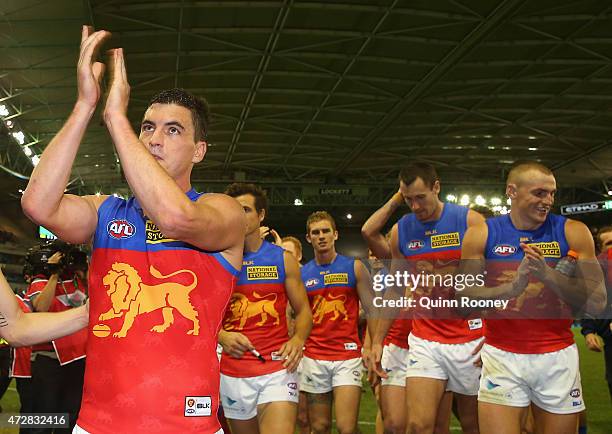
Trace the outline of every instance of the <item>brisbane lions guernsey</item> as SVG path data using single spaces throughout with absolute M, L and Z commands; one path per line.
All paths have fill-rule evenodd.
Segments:
M 511 299 L 507 309 L 501 313 L 505 319 L 495 319 L 496 311 L 490 314 L 486 322 L 485 339 L 488 344 L 506 351 L 518 353 L 537 354 L 556 351 L 573 344 L 573 335 L 570 329 L 572 322 L 571 310 L 552 290 L 535 278 L 531 278 L 527 287 L 517 298 Z M 525 255 L 519 243 L 534 244 L 542 250 L 547 264 L 554 266 L 559 259 L 567 255 L 569 249 L 565 235 L 565 226 L 566 218 L 555 214 L 549 214 L 540 228 L 530 231 L 516 229 L 508 214 L 487 220 L 488 232 L 485 254 L 487 262 L 487 286 L 495 286 L 513 281 L 519 264 Z
M 236 377 L 253 377 L 271 373 L 284 369 L 283 362 L 278 354 L 281 347 L 288 339 L 286 315 L 287 298 L 285 284 L 284 249 L 264 240 L 258 251 L 245 253 L 243 257 L 243 266 L 223 322 L 223 329 L 229 332 L 238 332 L 245 335 L 265 360 L 261 361 L 250 352 L 246 351 L 240 359 L 235 358 L 224 352 L 221 359 L 221 372 L 225 375 Z
M 217 417 L 219 385 L 219 368 L 216 353 L 217 336 L 228 301 L 235 284 L 237 272 L 219 253 L 207 252 L 180 241 L 166 238 L 146 215 L 134 197 L 127 200 L 111 196 L 98 209 L 98 225 L 94 236 L 92 261 L 89 271 L 90 303 L 86 367 L 82 403 L 77 425 L 92 434 L 137 433 L 214 433 L 220 429 Z M 201 195 L 192 189 L 185 194 L 194 202 Z
M 361 344 L 358 334 L 359 302 L 356 286 L 356 278 L 354 270 L 355 259 L 338 254 L 331 264 L 324 264 L 318 265 L 314 259 L 302 267 L 301 274 L 304 285 L 306 289 L 313 316 L 313 327 L 310 335 L 306 342 L 304 355 L 313 359 L 336 361 L 353 359 L 361 356 Z
M 408 214 L 401 218 L 398 223 L 399 250 L 408 262 L 409 272 L 425 275 L 437 275 L 448 276 L 453 274 L 458 265 L 461 254 L 461 243 L 467 227 L 468 208 L 445 202 L 440 219 L 436 221 L 422 222 L 417 219 L 414 213 Z M 412 295 L 418 299 L 413 314 L 412 333 L 419 338 L 447 344 L 455 344 L 469 342 L 482 336 L 482 321 L 478 319 L 471 320 L 457 319 L 457 314 L 450 309 L 441 307 L 428 309 L 419 305 L 418 298 L 426 296 L 433 300 L 442 299 L 454 299 L 454 288 L 435 286 L 435 279 L 430 279 L 429 285 L 421 285 Z

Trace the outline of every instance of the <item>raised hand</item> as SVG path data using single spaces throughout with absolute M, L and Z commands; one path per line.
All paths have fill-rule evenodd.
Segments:
M 104 119 L 108 122 L 113 115 L 126 115 L 129 101 L 130 87 L 127 78 L 127 73 L 122 48 L 109 50 L 109 65 L 111 78 L 111 82 L 104 111 Z
M 99 50 L 105 40 L 109 38 L 111 34 L 104 30 L 95 32 L 91 26 L 83 26 L 81 39 L 80 52 L 77 68 L 78 98 L 77 102 L 93 109 L 96 106 L 101 94 L 101 88 L 100 84 L 103 76 L 105 67 L 104 64 L 95 60 Z

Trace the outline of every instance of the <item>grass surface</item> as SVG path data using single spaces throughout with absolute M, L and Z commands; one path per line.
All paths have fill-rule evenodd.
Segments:
M 574 330 L 580 354 L 581 372 L 584 397 L 588 411 L 588 434 L 612 434 L 612 403 L 609 396 L 604 375 L 603 354 L 588 351 L 584 344 L 584 340 L 578 329 Z M 360 430 L 362 434 L 374 434 L 374 424 L 376 413 L 376 405 L 370 389 L 368 387 L 362 395 L 360 414 Z M 12 413 L 18 411 L 19 404 L 14 381 L 0 402 L 4 412 Z M 459 433 L 460 429 L 457 421 L 453 420 L 451 427 L 452 433 Z M 0 433 L 17 433 L 18 429 L 10 428 L 0 428 Z

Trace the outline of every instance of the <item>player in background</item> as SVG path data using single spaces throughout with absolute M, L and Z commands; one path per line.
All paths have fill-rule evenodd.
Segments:
M 336 420 L 336 428 L 340 434 L 356 433 L 362 386 L 362 372 L 361 343 L 358 336 L 359 302 L 366 306 L 371 303 L 369 273 L 361 261 L 336 253 L 335 242 L 339 237 L 334 218 L 326 211 L 316 211 L 309 216 L 306 223 L 306 238 L 313 248 L 315 258 L 302 267 L 302 277 L 313 313 L 313 329 L 306 345 L 300 378 L 300 392 L 306 394 L 308 401 L 309 420 L 313 434 L 329 433 L 331 429 L 332 401 Z
M 267 196 L 261 188 L 253 184 L 233 183 L 225 190 L 226 194 L 237 199 L 245 211 L 247 223 L 242 270 L 225 316 L 223 328 L 219 335 L 219 340 L 224 349 L 221 360 L 221 383 L 220 392 L 225 415 L 234 434 L 268 433 L 293 434 L 296 422 L 298 395 L 298 378 L 295 371 L 302 357 L 302 349 L 312 326 L 312 316 L 297 261 L 281 247 L 263 240 L 261 236 L 260 226 L 267 213 Z M 289 339 L 286 317 L 287 303 L 295 313 L 295 332 Z
M 443 428 L 436 421 L 439 414 L 449 414 L 449 405 L 447 391 L 454 392 L 463 431 L 471 434 L 478 433 L 477 403 L 476 399 L 480 369 L 475 365 L 482 338 L 482 321 L 478 319 L 467 320 L 459 317 L 453 310 L 441 308 L 432 311 L 419 307 L 419 302 L 413 312 L 412 330 L 408 340 L 409 344 L 406 386 L 408 425 L 407 432 L 411 434 L 427 434 Z M 439 199 L 440 181 L 434 167 L 425 163 L 414 163 L 402 169 L 399 176 L 399 191 L 412 213 L 404 216 L 393 227 L 391 232 L 392 274 L 398 271 L 398 267 L 413 273 L 452 275 L 457 267 L 463 235 L 469 227 L 484 221 L 483 217 L 471 210 L 451 203 L 444 203 Z M 384 339 L 393 320 L 389 318 L 382 318 L 377 321 L 377 329 L 372 338 L 372 348 L 369 359 L 370 367 L 383 378 L 388 376 L 381 366 Z M 435 286 L 416 287 L 413 295 L 417 300 L 421 297 L 454 299 L 454 289 Z M 399 288 L 403 294 L 405 288 Z
M 480 427 L 482 434 L 518 434 L 531 402 L 536 432 L 548 434 L 575 434 L 578 421 L 578 413 L 584 409 L 577 350 L 570 327 L 572 323 L 572 310 L 595 314 L 605 307 L 606 297 L 601 270 L 596 260 L 593 239 L 584 223 L 551 213 L 556 191 L 556 179 L 549 169 L 537 162 L 523 162 L 515 165 L 508 173 L 506 193 L 511 200 L 510 214 L 492 218 L 467 230 L 462 247 L 461 273 L 476 275 L 488 271 L 486 285 L 465 288 L 462 296 L 483 299 L 508 299 L 514 304 L 519 296 L 529 294 L 519 309 L 488 313 L 486 321 L 485 336 L 486 342 L 481 353 L 483 365 L 478 399 Z M 572 249 L 578 256 L 574 278 L 552 267 Z
M 311 430 L 308 415 L 308 405 L 306 397 L 303 393 L 299 393 L 298 411 L 297 422 L 299 434 L 310 434 Z M 302 254 L 302 244 L 297 237 L 290 236 L 284 236 L 281 240 L 281 245 L 285 250 L 293 255 L 300 265 L 302 267 L 301 263 L 303 255 Z M 294 316 L 293 312 L 289 310 L 288 312 L 289 330 L 290 337 L 293 333 L 294 325 Z M 297 372 L 299 377 L 301 370 L 301 363 L 299 364 Z

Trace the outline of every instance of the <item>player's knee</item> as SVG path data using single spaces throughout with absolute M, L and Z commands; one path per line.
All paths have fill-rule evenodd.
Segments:
M 297 424 L 300 429 L 307 430 L 309 426 L 309 420 L 307 412 L 299 411 L 298 413 L 297 420 Z M 302 431 L 305 432 L 309 432 L 307 431 Z
M 339 434 L 355 434 L 358 432 L 357 429 L 357 425 L 356 423 L 341 421 L 337 421 L 336 424 L 336 428 Z
M 406 430 L 406 421 L 402 418 L 398 418 L 388 417 L 383 420 L 384 428 L 384 434 L 405 434 Z
M 310 423 L 310 427 L 313 434 L 327 434 L 331 432 L 331 421 L 322 419 L 320 420 L 311 420 Z
M 429 434 L 433 432 L 434 428 L 434 424 L 428 421 L 422 420 L 412 420 L 408 422 L 408 426 L 407 433 L 410 434 Z

